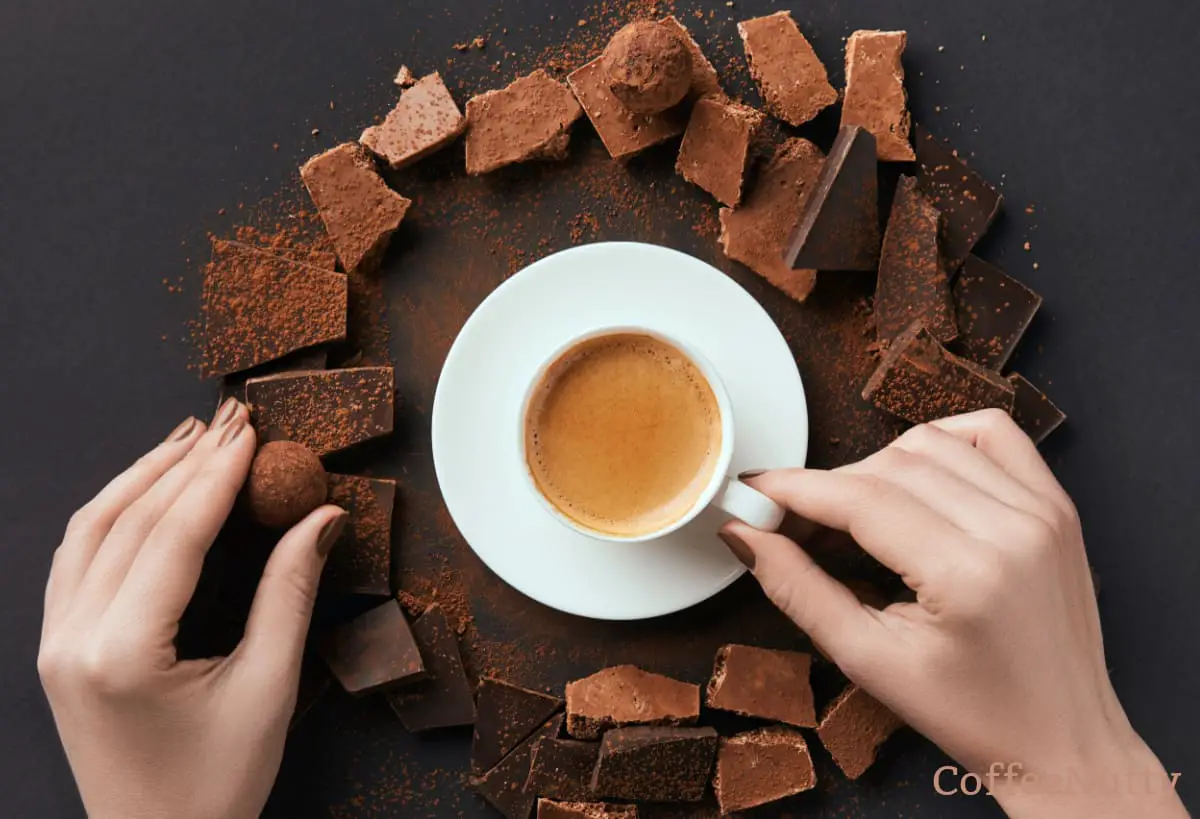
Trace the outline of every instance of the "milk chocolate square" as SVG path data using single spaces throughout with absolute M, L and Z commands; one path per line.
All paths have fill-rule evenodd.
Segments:
M 706 690 L 706 703 L 709 708 L 728 711 L 745 716 L 786 723 L 803 727 L 816 727 L 816 717 L 810 678 L 811 656 L 801 652 L 768 649 L 744 645 L 730 644 L 721 647 L 716 656 L 713 673 Z
M 880 745 L 898 729 L 903 726 L 903 722 L 884 706 L 857 686 L 851 685 L 827 708 L 818 728 L 818 736 L 839 767 L 849 779 L 858 779 L 875 761 Z
M 466 129 L 466 121 L 438 72 L 433 72 L 403 91 L 399 100 L 381 124 L 369 127 L 363 131 L 360 141 L 369 151 L 385 161 L 394 169 L 403 168 L 437 151 L 454 141 Z
M 918 125 L 915 130 L 915 149 L 918 166 L 918 186 L 936 208 L 943 214 L 942 233 L 942 249 L 951 275 L 957 272 L 975 245 L 991 225 L 1000 209 L 1003 199 L 997 190 L 971 169 L 953 148 Z
M 806 741 L 799 731 L 781 726 L 772 726 L 742 733 L 720 741 L 713 785 L 722 814 L 728 814 L 767 804 L 815 788 L 816 775 Z
M 761 113 L 752 108 L 723 99 L 701 99 L 694 105 L 676 163 L 676 170 L 688 181 L 701 187 L 727 206 L 736 207 L 741 200 L 745 176 L 750 156 L 751 142 L 765 119 Z
M 611 156 L 615 159 L 623 159 L 683 134 L 687 120 L 679 106 L 654 115 L 633 114 L 611 91 L 599 57 L 568 75 L 568 83 Z
M 315 637 L 315 649 L 348 693 L 359 696 L 389 687 L 423 678 L 425 669 L 418 647 L 398 602 L 391 600 L 341 625 L 326 630 Z
M 529 774 L 534 749 L 541 741 L 559 734 L 564 717 L 558 714 L 529 736 L 484 775 L 473 779 L 471 783 L 480 794 L 507 819 L 528 819 L 536 799 L 535 795 L 525 791 L 524 786 Z
M 672 14 L 659 21 L 662 26 L 668 28 L 680 37 L 688 48 L 692 58 L 692 84 L 688 99 L 695 100 L 705 97 L 715 97 L 722 98 L 726 96 L 720 84 L 717 73 L 710 60 L 705 56 L 697 43 L 685 26 Z
M 1015 422 L 1028 434 L 1035 444 L 1040 443 L 1066 420 L 1066 414 L 1060 409 L 1040 390 L 1019 373 L 1012 373 L 1007 377 L 1015 392 L 1014 405 L 1012 414 Z
M 583 113 L 571 90 L 551 77 L 541 68 L 502 89 L 490 91 L 472 98 L 467 104 L 466 170 L 471 175 L 483 174 L 511 164 L 533 160 L 561 160 L 566 158 L 571 126 Z
M 564 802 L 547 799 L 538 799 L 536 819 L 638 819 L 638 806 L 596 802 Z
M 328 474 L 329 493 L 327 502 L 345 509 L 349 516 L 342 534 L 330 553 L 321 580 L 321 590 L 336 593 L 388 596 L 391 592 L 392 521 L 396 494 L 396 484 L 394 480 L 335 474 Z
M 838 95 L 829 82 L 826 68 L 787 10 L 740 22 L 738 26 L 751 74 L 759 86 L 765 109 L 774 116 L 794 126 L 800 126 L 812 119 L 821 111 L 837 101 Z
M 435 604 L 426 610 L 413 624 L 412 630 L 424 662 L 426 673 L 424 679 L 402 689 L 387 694 L 388 703 L 409 732 L 416 732 L 473 724 L 476 717 L 474 695 L 464 669 L 457 636 L 440 606 Z
M 491 769 L 507 754 L 564 705 L 562 699 L 526 689 L 497 679 L 485 677 L 480 681 L 477 696 L 477 716 L 471 753 L 472 771 L 480 773 Z
M 700 695 L 698 686 L 646 671 L 631 665 L 622 665 L 604 669 L 594 674 L 566 685 L 567 732 L 576 739 L 596 739 L 606 729 L 633 725 L 682 725 L 695 723 L 699 717 Z
M 703 798 L 711 778 L 718 742 L 717 732 L 709 727 L 638 726 L 610 730 L 603 735 L 599 759 L 593 775 L 592 788 L 598 796 L 626 800 L 667 801 L 698 801 Z
M 955 352 L 983 366 L 997 370 L 1005 367 L 1043 302 L 1041 296 L 1001 270 L 971 254 L 963 265 L 953 287 L 959 336 L 952 348 Z
M 905 31 L 860 30 L 853 32 L 847 42 L 845 53 L 846 87 L 841 119 L 842 125 L 859 125 L 875 135 L 878 158 L 882 161 L 911 161 L 916 157 L 909 141 L 911 121 L 904 84 L 904 71 L 901 59 L 908 38 Z
M 543 740 L 535 748 L 529 777 L 525 785 L 525 791 L 539 796 L 571 801 L 586 801 L 592 797 L 591 784 L 592 775 L 599 755 L 600 743 L 550 737 Z

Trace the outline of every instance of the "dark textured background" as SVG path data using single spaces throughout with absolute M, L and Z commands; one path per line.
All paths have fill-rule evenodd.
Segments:
M 34 669 L 44 576 L 67 515 L 186 414 L 210 410 L 215 391 L 187 370 L 186 321 L 193 317 L 197 263 L 207 230 L 228 231 L 237 204 L 291 189 L 302 158 L 349 137 L 393 103 L 392 74 L 399 63 L 443 71 L 460 101 L 534 66 L 530 54 L 581 34 L 576 20 L 603 25 L 582 3 L 382 2 L 328 3 L 116 0 L 106 3 L 9 1 L 0 8 L 0 246 L 0 344 L 6 351 L 0 437 L 0 591 L 5 619 L 0 638 L 0 812 L 9 817 L 82 814 Z M 855 28 L 907 28 L 913 114 L 968 153 L 982 174 L 1004 186 L 1009 213 L 980 251 L 1045 294 L 1046 307 L 1017 363 L 1072 415 L 1068 427 L 1049 442 L 1048 457 L 1081 509 L 1091 554 L 1103 580 L 1101 605 L 1113 679 L 1134 723 L 1181 781 L 1185 799 L 1198 800 L 1200 646 L 1197 479 L 1200 385 L 1195 364 L 1200 163 L 1196 154 L 1200 6 L 1167 0 L 1104 5 L 1085 1 L 832 0 L 798 5 L 795 15 L 840 84 L 841 38 Z M 401 552 L 418 573 L 430 549 L 457 555 L 452 566 L 472 565 L 436 510 L 426 421 L 440 356 L 469 311 L 508 271 L 476 232 L 465 239 L 444 220 L 422 222 L 420 203 L 387 267 L 404 428 L 369 468 L 401 477 L 413 500 L 400 537 Z M 294 735 L 270 816 L 485 815 L 486 809 L 461 786 L 467 743 L 462 732 L 421 740 L 406 736 L 380 703 L 329 696 Z M 519 600 L 476 567 L 478 639 L 519 655 L 548 644 L 549 660 L 522 665 L 527 683 L 551 686 L 610 661 L 632 659 L 698 680 L 720 640 L 748 636 L 783 645 L 796 641 L 745 581 L 696 611 L 648 624 L 611 628 L 559 617 Z M 495 231 L 531 257 L 567 243 L 572 199 L 571 173 L 598 172 L 596 139 L 582 122 L 567 167 L 530 170 L 525 179 L 480 183 L 461 179 L 461 147 L 408 178 L 410 197 L 420 184 L 460 185 L 484 209 L 521 201 Z M 841 781 L 818 751 L 825 786 L 788 806 L 798 814 L 819 816 L 994 816 L 990 799 L 943 801 L 930 788 L 940 755 L 917 736 L 904 735 L 888 743 L 877 769 L 855 787 Z M 629 167 L 629 183 L 658 204 L 654 218 L 616 214 L 583 238 L 640 238 L 674 245 L 716 262 L 715 238 L 690 231 L 691 216 L 713 210 L 705 196 L 671 178 L 667 151 Z M 813 336 L 844 286 L 826 281 L 809 317 L 743 271 L 724 264 L 783 323 L 813 390 L 830 377 L 809 354 L 830 340 Z M 679 4 L 702 46 L 738 54 L 732 20 L 777 10 L 778 3 Z M 814 412 L 814 459 L 824 465 L 845 458 L 826 443 L 841 422 Z M 488 55 L 457 55 L 452 43 L 492 31 Z M 189 290 L 169 295 L 161 280 L 183 276 Z M 506 47 L 514 53 L 496 74 L 485 69 Z M 722 58 L 718 68 L 735 90 L 745 70 L 729 73 Z M 697 6 L 717 12 L 701 22 L 690 15 Z

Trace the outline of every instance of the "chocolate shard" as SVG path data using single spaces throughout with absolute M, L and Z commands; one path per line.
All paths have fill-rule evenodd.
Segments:
M 634 114 L 611 92 L 601 61 L 597 58 L 571 73 L 566 80 L 612 158 L 623 159 L 639 153 L 650 147 L 667 141 L 683 133 L 686 123 L 685 115 L 679 107 L 653 115 Z
M 290 372 L 317 371 L 327 369 L 329 354 L 327 346 L 319 346 L 300 350 L 251 369 L 227 375 L 222 378 L 219 393 L 218 406 L 224 403 L 228 398 L 233 397 L 243 404 L 247 402 L 245 385 L 249 379 Z
M 638 806 L 596 802 L 562 802 L 549 799 L 538 799 L 536 819 L 638 819 Z
M 397 602 L 393 600 L 368 611 L 349 622 L 325 630 L 316 637 L 315 648 L 335 677 L 348 693 L 358 696 L 423 678 L 425 669 L 419 650 L 409 626 Z
M 857 126 L 843 126 L 821 168 L 813 191 L 807 198 L 784 259 L 786 266 L 822 270 L 874 270 L 879 261 L 881 239 L 878 210 L 878 187 L 874 140 L 870 133 Z
M 648 672 L 631 665 L 622 665 L 608 668 L 566 685 L 567 733 L 576 739 L 596 739 L 608 728 L 636 725 L 693 725 L 699 717 L 700 703 L 699 686 L 683 682 L 658 674 Z
M 557 715 L 544 724 L 511 751 L 497 764 L 480 777 L 473 778 L 471 784 L 481 795 L 507 819 L 528 819 L 537 796 L 525 792 L 524 785 L 528 777 L 534 749 L 538 743 L 559 733 L 563 719 L 562 715 Z
M 718 742 L 717 732 L 709 727 L 640 726 L 610 730 L 603 735 L 599 758 L 593 775 L 592 788 L 597 795 L 608 798 L 665 802 L 699 801 L 703 798 L 711 778 Z
M 921 321 L 916 321 L 892 341 L 875 372 L 871 375 L 862 394 L 863 398 L 880 408 L 915 424 L 925 423 L 940 418 L 990 408 L 999 408 L 1011 413 L 1014 399 L 1013 387 L 1000 375 L 950 353 L 929 332 Z
M 381 124 L 369 127 L 363 131 L 360 141 L 369 151 L 385 161 L 394 169 L 406 167 L 452 143 L 466 129 L 466 121 L 438 72 L 433 72 L 413 84 L 401 93 L 400 99 Z
M 812 269 L 792 269 L 783 261 L 789 240 L 815 184 L 823 158 L 821 151 L 808 140 L 790 138 L 778 147 L 774 156 L 758 175 L 756 183 L 737 209 L 721 208 L 720 213 L 721 230 L 720 242 L 726 256 L 745 265 L 796 301 L 803 302 L 814 288 L 817 273 Z
M 457 636 L 439 605 L 435 604 L 425 611 L 413 624 L 412 630 L 425 665 L 426 673 L 424 680 L 386 695 L 388 702 L 408 731 L 413 732 L 474 724 L 476 713 L 473 691 L 464 669 Z
M 301 443 L 320 456 L 390 433 L 393 427 L 394 372 L 392 367 L 361 367 L 318 372 L 287 373 L 248 380 L 246 394 L 253 424 L 261 440 L 285 439 Z
M 818 736 L 839 767 L 849 779 L 858 779 L 874 762 L 881 744 L 905 723 L 884 706 L 856 685 L 851 685 L 827 708 L 818 728 Z
M 1042 304 L 1042 297 L 1006 273 L 972 254 L 963 265 L 953 287 L 959 336 L 951 350 L 989 369 L 1001 370 L 1005 367 Z
M 561 699 L 519 687 L 500 680 L 485 677 L 480 681 L 477 694 L 477 715 L 471 753 L 472 772 L 480 773 L 491 769 L 507 754 L 564 705 Z
M 995 188 L 970 169 L 953 148 L 936 138 L 921 126 L 916 126 L 915 150 L 918 167 L 918 185 L 936 208 L 943 214 L 942 231 L 942 249 L 951 275 L 956 272 L 994 220 L 1002 204 L 1002 197 Z
M 810 678 L 811 655 L 800 652 L 768 649 L 744 645 L 730 644 L 721 647 L 716 656 L 713 673 L 706 690 L 706 704 L 711 708 L 728 711 L 745 716 L 781 722 L 803 727 L 815 727 L 817 723 Z
M 770 15 L 739 22 L 738 27 L 752 76 L 758 84 L 765 108 L 772 115 L 794 126 L 801 126 L 838 100 L 837 92 L 829 82 L 826 68 L 787 10 Z
M 1015 421 L 1037 445 L 1066 421 L 1066 414 L 1060 409 L 1040 390 L 1019 373 L 1012 373 L 1007 377 L 1015 391 L 1014 405 L 1012 414 Z
M 529 777 L 525 784 L 525 791 L 539 796 L 571 801 L 586 801 L 592 797 L 591 779 L 599 754 L 599 743 L 557 738 L 547 738 L 540 742 L 535 749 Z
M 781 726 L 772 726 L 739 734 L 720 741 L 713 784 L 722 815 L 767 804 L 815 788 L 816 775 L 806 741 L 799 731 Z
M 396 484 L 393 480 L 334 474 L 328 474 L 329 494 L 328 503 L 336 505 L 347 511 L 349 518 L 341 536 L 331 551 L 321 578 L 321 591 L 326 592 L 386 596 L 391 594 L 392 521 L 395 504 Z
M 561 160 L 566 158 L 571 126 L 583 113 L 573 94 L 566 86 L 550 77 L 544 70 L 539 69 L 501 89 L 487 92 L 470 99 L 467 104 L 466 170 L 471 175 L 484 174 L 508 165 L 533 160 Z
M 690 51 L 692 59 L 692 85 L 687 99 L 696 100 L 705 97 L 715 97 L 722 98 L 726 96 L 721 86 L 715 69 L 685 26 L 673 14 L 659 20 L 659 24 L 669 29 L 681 38 Z
M 947 269 L 939 248 L 939 234 L 941 215 L 918 190 L 914 177 L 901 176 L 896 190 L 881 251 L 874 303 L 874 318 L 878 340 L 889 340 L 898 335 L 915 320 L 921 320 L 933 336 L 943 343 L 951 342 L 959 335 Z
M 878 159 L 882 161 L 911 161 L 916 157 L 909 141 L 911 121 L 904 84 L 904 71 L 901 58 L 906 46 L 907 34 L 903 31 L 858 30 L 852 33 L 847 42 L 845 53 L 846 86 L 841 125 L 860 125 L 875 136 Z
M 731 101 L 718 99 L 701 99 L 694 105 L 676 163 L 676 170 L 688 181 L 701 187 L 727 206 L 736 207 L 741 200 L 752 140 L 764 121 L 763 115 L 754 109 Z

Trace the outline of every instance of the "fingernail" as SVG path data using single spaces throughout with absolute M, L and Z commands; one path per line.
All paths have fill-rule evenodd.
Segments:
M 197 424 L 197 419 L 193 416 L 184 421 L 166 438 L 166 442 L 170 443 L 182 441 L 189 437 L 194 430 Z
M 343 511 L 339 515 L 328 522 L 322 530 L 317 542 L 316 548 L 319 556 L 323 558 L 328 556 L 334 545 L 338 540 L 342 533 L 349 516 L 347 512 Z
M 236 423 L 228 427 L 224 432 L 218 442 L 218 447 L 225 447 L 229 445 L 241 435 L 247 424 L 245 419 L 239 419 Z
M 220 407 L 214 417 L 213 426 L 218 427 L 225 425 L 233 418 L 237 411 L 238 402 L 235 398 L 231 397 L 224 402 Z
M 719 530 L 718 535 L 737 559 L 748 569 L 753 570 L 755 566 L 755 557 L 754 553 L 746 543 L 738 536 L 729 532 Z
M 738 479 L 743 481 L 757 477 L 766 473 L 769 470 L 761 469 L 752 469 L 739 473 Z

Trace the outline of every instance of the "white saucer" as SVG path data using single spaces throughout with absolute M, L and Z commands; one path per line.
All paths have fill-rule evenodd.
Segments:
M 746 469 L 804 465 L 807 451 L 808 415 L 798 367 L 780 331 L 760 305 L 728 276 L 703 262 L 668 248 L 636 243 L 601 243 L 572 248 L 537 261 L 498 287 L 471 315 L 449 352 L 436 392 L 432 420 L 432 447 L 437 477 L 451 517 L 470 546 L 498 576 L 526 595 L 550 607 L 581 616 L 613 620 L 650 618 L 688 608 L 725 588 L 745 570 L 714 533 L 726 516 L 711 508 L 678 532 L 647 543 L 604 543 L 572 531 L 551 516 L 530 492 L 519 451 L 520 408 L 525 389 L 541 363 L 567 339 L 598 325 L 649 325 L 696 348 L 719 372 L 730 396 L 735 418 L 733 474 Z

